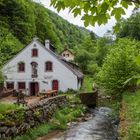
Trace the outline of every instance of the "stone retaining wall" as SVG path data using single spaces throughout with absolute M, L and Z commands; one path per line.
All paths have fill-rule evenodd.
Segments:
M 98 91 L 93 92 L 95 91 L 91 92 L 81 93 L 78 94 L 80 98 L 81 102 L 89 107 L 95 107 L 97 105 L 98 97 Z
M 7 112 L 4 114 L 0 114 L 0 139 L 5 139 L 3 138 L 12 137 L 21 134 L 25 133 L 28 129 L 32 128 L 40 124 L 41 123 L 48 121 L 50 119 L 57 108 L 62 106 L 66 104 L 66 96 L 56 96 L 58 97 L 54 97 L 47 99 L 42 100 L 35 104 L 29 106 L 25 109 L 21 109 L 14 111 Z
M 1 90 L 3 91 L 0 91 L 0 99 L 6 97 L 7 97 L 13 94 L 13 90 L 9 90 L 5 91 Z

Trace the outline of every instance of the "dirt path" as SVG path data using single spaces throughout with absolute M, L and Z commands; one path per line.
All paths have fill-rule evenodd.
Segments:
M 0 99 L 0 102 L 9 103 L 15 103 L 17 99 L 18 98 L 11 96 L 10 96 Z M 40 97 L 32 96 L 28 97 L 25 98 L 25 99 L 28 103 L 28 105 L 33 104 L 39 101 L 40 99 Z
M 51 132 L 46 136 L 38 138 L 37 140 L 53 140 L 51 139 L 56 140 L 60 140 L 57 138 L 61 138 L 64 134 L 64 131 L 61 131 L 58 130 Z

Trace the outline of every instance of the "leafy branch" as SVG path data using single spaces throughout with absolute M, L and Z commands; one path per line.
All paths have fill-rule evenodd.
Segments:
M 56 8 L 58 12 L 67 8 L 69 8 L 71 13 L 76 17 L 76 16 L 80 15 L 83 17 L 81 18 L 84 22 L 85 27 L 86 26 L 90 25 L 94 26 L 96 22 L 97 23 L 99 24 L 97 25 L 106 24 L 111 17 L 114 16 L 117 21 L 119 21 L 121 19 L 122 15 L 125 15 L 125 9 L 128 9 L 128 6 L 133 5 L 135 6 L 133 7 L 139 7 L 140 1 L 138 0 L 119 0 L 121 1 L 115 0 L 102 0 L 104 1 L 98 0 L 51 0 L 51 5 L 55 7 L 53 8 Z

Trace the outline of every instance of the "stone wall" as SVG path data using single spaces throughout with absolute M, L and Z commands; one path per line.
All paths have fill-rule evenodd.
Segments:
M 13 90 L 7 90 L 5 91 L 1 89 L 0 92 L 0 99 L 6 97 L 7 97 L 13 94 Z
M 81 93 L 78 94 L 80 98 L 81 102 L 89 107 L 95 107 L 97 105 L 98 97 L 98 91 L 93 92 L 95 91 L 91 92 Z
M 42 100 L 35 104 L 29 106 L 24 109 L 20 109 L 15 111 L 6 112 L 5 114 L 0 114 L 0 139 L 5 139 L 3 138 L 12 137 L 21 134 L 25 133 L 28 129 L 32 128 L 39 125 L 41 123 L 46 122 L 50 119 L 57 108 L 62 106 L 66 104 L 66 96 L 56 96 L 58 97 L 54 97 L 47 99 Z

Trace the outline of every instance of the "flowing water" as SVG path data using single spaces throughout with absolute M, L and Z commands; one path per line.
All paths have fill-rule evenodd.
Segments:
M 90 115 L 87 117 L 81 122 L 76 123 L 70 126 L 70 128 L 64 132 L 56 131 L 49 135 L 38 139 L 39 140 L 117 140 L 117 126 L 115 123 L 108 115 L 111 111 L 111 109 L 105 107 L 101 107 L 97 109 L 89 109 Z

